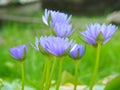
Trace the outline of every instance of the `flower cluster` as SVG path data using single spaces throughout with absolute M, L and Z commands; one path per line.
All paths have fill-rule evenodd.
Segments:
M 43 17 L 42 15 L 42 19 L 45 24 L 50 26 L 51 30 L 52 28 L 53 30 L 52 32 L 56 35 L 54 36 L 41 36 L 40 39 L 36 38 L 35 42 L 35 46 L 33 46 L 36 50 L 41 52 L 42 53 L 46 55 L 53 55 L 59 57 L 68 55 L 74 59 L 75 60 L 79 60 L 83 55 L 85 51 L 85 47 L 84 46 L 80 44 L 76 44 L 76 41 L 74 40 L 69 41 L 68 37 L 73 33 L 75 29 L 72 28 L 71 19 L 72 15 L 68 16 L 67 14 L 57 11 L 54 11 L 45 9 L 45 13 Z M 60 64 L 58 77 L 59 77 L 57 82 L 56 89 L 57 90 L 58 90 L 60 83 L 61 73 L 62 68 L 61 64 L 62 60 L 60 60 Z M 47 87 L 44 89 L 49 89 L 49 84 L 51 81 L 52 75 L 53 73 L 50 74 L 50 79 L 47 83 L 45 87 Z M 56 64 L 53 64 L 53 68 L 55 68 L 54 65 Z M 55 60 L 54 62 L 56 62 Z
M 43 22 L 47 25 L 49 25 L 51 26 L 49 27 L 54 29 L 54 32 L 57 37 L 51 36 L 47 36 L 49 37 L 45 36 L 43 37 L 42 35 L 39 40 L 37 37 L 35 40 L 35 46 L 33 46 L 36 50 L 41 52 L 45 54 L 51 54 L 57 56 L 61 56 L 67 54 L 65 53 L 69 51 L 68 50 L 72 49 L 73 51 L 72 45 L 76 43 L 74 42 L 76 41 L 72 40 L 69 42 L 68 37 L 72 34 L 75 29 L 72 29 L 71 19 L 72 15 L 68 16 L 67 14 L 57 11 L 54 11 L 45 9 L 44 17 L 43 15 L 42 18 Z M 82 54 L 84 51 L 83 52 L 80 51 Z M 76 55 L 78 53 L 77 51 Z M 50 17 L 50 22 L 49 20 Z
M 48 56 L 52 56 L 52 55 L 58 58 L 69 55 L 75 62 L 78 62 L 79 58 L 80 60 L 84 54 L 86 49 L 84 45 L 80 44 L 77 44 L 75 40 L 69 40 L 69 36 L 73 33 L 75 29 L 73 27 L 71 21 L 72 15 L 68 15 L 64 13 L 58 11 L 54 11 L 45 9 L 44 15 L 42 17 L 43 22 L 50 27 L 50 28 L 54 30 L 52 31 L 55 35 L 56 36 L 49 35 L 51 36 L 42 36 L 39 38 L 36 37 L 35 41 L 35 45 L 32 45 L 33 48 L 38 51 L 45 55 L 46 57 Z M 101 45 L 102 45 L 108 42 L 117 29 L 117 27 L 116 26 L 111 24 L 107 26 L 108 25 L 104 24 L 94 23 L 96 24 L 91 24 L 86 26 L 86 31 L 79 33 L 84 37 L 84 41 L 94 46 L 97 46 L 96 63 L 95 70 L 94 68 L 92 83 L 90 87 L 90 90 L 92 90 L 93 86 L 95 82 L 95 79 L 98 67 L 100 52 Z M 49 90 L 51 80 L 54 73 L 55 66 L 56 62 L 56 59 L 53 63 L 53 66 L 51 72 L 49 70 L 50 63 L 49 62 L 50 60 L 45 64 L 44 74 L 46 74 L 42 76 L 46 78 L 43 78 L 42 87 L 41 85 L 42 90 L 43 90 L 44 86 L 45 86 L 45 90 Z M 17 60 L 24 61 L 26 57 L 26 55 L 28 51 L 28 46 L 26 45 L 21 45 L 9 49 L 12 57 Z M 56 90 L 58 90 L 60 83 L 61 74 L 62 70 L 62 60 L 60 60 L 60 68 L 58 76 L 58 81 L 56 86 Z M 78 63 L 75 63 L 75 79 L 74 90 L 76 90 L 76 87 L 78 83 L 77 79 L 78 69 Z M 24 66 L 22 62 L 22 82 L 22 90 L 24 90 Z M 44 81 L 44 80 L 49 81 L 47 82 Z M 50 75 L 50 80 L 49 78 Z M 44 84 L 45 82 L 45 85 Z

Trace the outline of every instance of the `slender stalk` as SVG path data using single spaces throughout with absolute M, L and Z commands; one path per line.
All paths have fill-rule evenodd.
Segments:
M 59 68 L 58 79 L 56 87 L 56 90 L 59 90 L 60 83 L 62 72 L 62 61 L 64 60 L 61 59 L 59 64 Z
M 3 85 L 2 80 L 1 78 L 0 80 L 0 90 L 1 90 Z
M 24 62 L 21 62 L 21 67 L 22 79 L 22 89 L 20 90 L 24 90 Z
M 47 83 L 49 79 L 50 69 L 50 60 L 47 60 L 47 64 L 46 73 L 45 84 L 45 88 L 47 87 Z M 45 89 L 45 90 L 46 90 L 47 89 Z
M 74 90 L 78 89 L 77 88 L 78 80 L 78 60 L 75 60 L 75 79 L 74 86 Z
M 47 68 L 47 62 L 48 60 L 46 58 L 45 62 L 44 67 L 42 80 L 41 89 L 42 90 L 44 89 L 44 84 L 46 76 L 45 78 L 45 76 Z
M 96 59 L 93 73 L 92 80 L 90 86 L 90 90 L 93 90 L 93 86 L 94 86 L 97 74 L 99 65 L 100 52 L 101 48 L 101 43 L 98 43 L 96 55 Z
M 51 83 L 52 78 L 54 73 L 57 60 L 56 56 L 55 59 L 53 62 L 53 63 L 50 75 L 49 79 L 47 83 L 47 86 L 45 90 L 49 90 Z

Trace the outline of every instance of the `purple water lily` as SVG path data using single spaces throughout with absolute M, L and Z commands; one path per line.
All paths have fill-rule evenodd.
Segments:
M 76 44 L 74 45 L 73 45 L 70 51 L 70 57 L 71 57 L 76 60 L 76 59 L 80 59 L 84 54 L 85 50 L 85 46 L 84 46 L 80 44 Z
M 24 60 L 26 58 L 26 54 L 28 51 L 28 46 L 24 45 L 19 45 L 21 46 L 15 46 L 17 47 L 10 48 L 10 52 L 13 58 L 17 59 L 18 60 Z
M 51 28 L 52 29 L 53 29 L 54 34 L 59 37 L 68 37 L 73 33 L 75 29 L 72 28 L 71 19 L 72 15 L 68 16 L 67 14 L 57 11 L 54 11 L 45 9 L 45 14 L 46 15 L 42 16 L 43 21 L 47 26 L 49 24 Z M 47 19 L 50 18 L 50 21 Z
M 81 34 L 85 37 L 85 41 L 90 44 L 94 45 L 98 45 L 97 44 L 100 40 L 102 44 L 103 44 L 107 43 L 112 36 L 115 32 L 117 29 L 118 28 L 114 25 L 110 24 L 107 26 L 104 24 L 100 25 L 99 23 L 97 23 L 88 25 L 87 24 L 86 31 L 82 32 L 79 33 Z
M 68 38 L 63 38 L 51 36 L 47 36 L 49 37 L 45 36 L 43 37 L 42 35 L 40 38 L 40 42 L 39 40 L 40 44 L 39 47 L 41 47 L 40 50 L 43 49 L 44 51 L 44 52 L 55 55 L 56 56 L 60 56 L 64 55 L 69 48 L 70 46 L 73 42 L 72 40 L 69 42 Z

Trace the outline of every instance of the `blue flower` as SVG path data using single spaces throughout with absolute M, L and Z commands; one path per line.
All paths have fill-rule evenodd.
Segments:
M 25 45 L 21 45 L 19 46 L 15 46 L 17 47 L 10 48 L 10 52 L 13 58 L 19 60 L 24 60 L 26 57 L 26 55 L 28 51 L 28 47 Z
M 77 44 L 73 45 L 70 51 L 70 57 L 71 57 L 76 60 L 80 59 L 84 54 L 85 50 L 85 46 L 84 46 L 80 44 Z
M 40 52 L 42 49 L 42 53 L 44 50 L 44 53 L 51 54 L 56 56 L 60 56 L 65 55 L 68 50 L 70 47 L 70 45 L 74 42 L 72 40 L 69 42 L 68 38 L 63 38 L 51 36 L 47 36 L 49 37 L 45 36 L 44 37 L 42 36 L 41 35 L 40 39 L 39 43 L 40 41 L 39 47 L 42 47 L 38 49 L 40 49 Z
M 67 14 L 57 11 L 51 11 L 51 18 L 52 18 L 50 22 L 50 27 L 54 29 L 53 30 L 56 36 L 61 37 L 68 37 L 73 33 L 75 29 L 72 28 L 71 19 L 72 15 L 68 16 Z
M 53 32 L 56 36 L 61 37 L 68 37 L 73 33 L 75 29 L 72 28 L 71 19 L 72 15 L 68 16 L 67 14 L 57 11 L 54 11 L 45 9 L 45 15 L 43 16 L 42 17 L 44 23 L 51 26 L 49 27 L 54 30 L 53 31 Z M 48 19 L 49 17 L 49 21 Z
M 117 27 L 116 26 L 111 24 L 107 26 L 104 24 L 100 25 L 99 23 L 97 23 L 88 25 L 87 24 L 86 31 L 82 32 L 79 32 L 85 37 L 85 41 L 90 44 L 93 45 L 97 45 L 98 42 L 102 42 L 100 43 L 103 44 L 107 43 L 112 36 L 115 32 L 117 29 Z

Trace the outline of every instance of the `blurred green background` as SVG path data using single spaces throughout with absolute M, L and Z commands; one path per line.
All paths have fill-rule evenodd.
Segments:
M 31 46 L 31 42 L 33 45 L 35 41 L 35 37 L 38 37 L 46 35 L 50 35 L 50 28 L 42 23 L 42 19 L 41 18 L 44 13 L 44 9 L 39 8 L 39 11 L 35 11 L 35 14 L 31 13 L 27 15 L 17 13 L 17 15 L 15 12 L 11 14 L 11 12 L 8 12 L 12 15 L 22 17 L 23 17 L 31 18 L 29 23 L 29 19 L 27 23 L 23 21 L 15 20 L 7 18 L 8 19 L 0 19 L 0 78 L 7 81 L 12 82 L 13 80 L 20 79 L 21 77 L 21 70 L 20 65 L 17 61 L 10 57 L 10 55 L 9 48 L 22 44 L 27 44 L 29 47 L 29 49 L 27 57 L 25 61 L 25 84 L 28 85 L 32 86 L 37 89 L 39 88 L 41 82 L 43 69 L 44 63 L 46 57 L 39 52 L 35 51 L 35 49 Z M 89 15 L 85 13 L 74 15 L 73 15 L 72 20 L 72 24 L 76 27 L 76 31 L 71 35 L 70 39 L 73 39 L 77 41 L 77 43 L 81 43 L 85 45 L 86 45 L 86 49 L 85 55 L 83 57 L 80 61 L 79 64 L 79 80 L 81 80 L 85 84 L 89 85 L 91 79 L 93 66 L 94 66 L 95 52 L 95 50 L 93 46 L 89 45 L 87 45 L 83 42 L 80 40 L 81 34 L 80 36 L 79 32 L 85 30 L 86 25 L 91 23 L 95 23 L 96 22 L 109 24 L 110 23 L 106 18 L 109 13 L 107 10 L 101 15 L 97 15 L 95 14 Z M 97 82 L 101 80 L 106 76 L 120 74 L 120 40 L 119 36 L 120 32 L 120 28 L 119 30 L 120 25 L 118 23 L 118 29 L 109 42 L 102 46 L 102 49 L 100 58 L 100 62 L 97 79 Z M 73 75 L 74 75 L 74 63 L 72 59 L 68 57 L 65 57 L 63 64 L 63 71 L 65 70 L 69 72 Z M 57 76 L 58 67 L 56 67 L 56 71 L 54 75 L 54 79 L 56 80 Z M 31 22 L 34 18 L 38 21 L 36 21 L 32 23 Z M 3 16 L 6 14 L 10 16 L 6 13 L 5 12 Z M 4 8 L 2 6 L 0 9 Z M 53 58 L 50 59 L 53 61 Z

